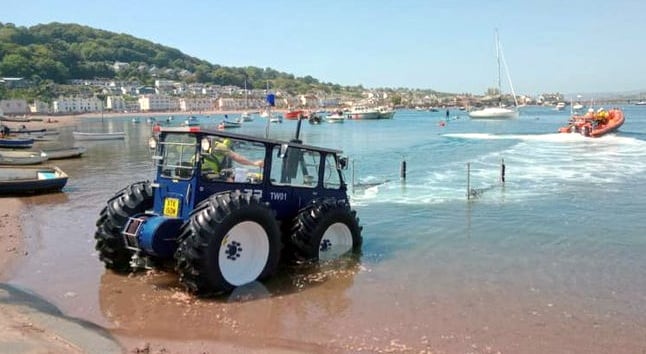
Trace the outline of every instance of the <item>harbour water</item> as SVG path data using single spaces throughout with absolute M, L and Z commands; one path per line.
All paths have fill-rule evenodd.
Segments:
M 363 227 L 364 243 L 360 257 L 309 268 L 286 268 L 269 281 L 240 289 L 227 297 L 201 301 L 184 294 L 173 271 L 158 271 L 123 277 L 104 270 L 94 249 L 95 221 L 109 197 L 132 182 L 153 178 L 152 162 L 146 144 L 151 125 L 132 123 L 131 118 L 87 119 L 77 129 L 85 131 L 127 131 L 125 141 L 82 142 L 87 149 L 83 158 L 56 162 L 71 178 L 63 193 L 25 198 L 29 206 L 23 220 L 31 252 L 10 282 L 40 295 L 70 316 L 85 319 L 106 327 L 125 342 L 160 341 L 243 343 L 250 348 L 283 348 L 305 352 L 411 352 L 634 353 L 646 351 L 646 219 L 646 106 L 625 106 L 626 121 L 618 133 L 595 139 L 556 132 L 570 114 L 539 107 L 524 107 L 518 119 L 502 121 L 472 120 L 463 112 L 452 111 L 446 125 L 444 112 L 398 111 L 393 120 L 347 121 L 343 124 L 302 125 L 301 139 L 310 144 L 342 149 L 352 161 L 345 179 L 355 183 L 350 199 Z M 289 140 L 295 132 L 296 121 L 270 125 L 269 136 Z M 264 136 L 267 122 L 258 116 L 235 131 Z M 61 132 L 61 142 L 74 144 L 70 131 Z M 478 194 L 467 200 L 467 181 Z M 401 162 L 406 161 L 406 180 L 401 180 Z M 214 125 L 221 117 L 200 117 Z M 501 183 L 501 163 L 505 164 L 505 183 Z

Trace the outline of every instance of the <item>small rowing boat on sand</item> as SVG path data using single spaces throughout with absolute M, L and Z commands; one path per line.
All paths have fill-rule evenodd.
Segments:
M 0 167 L 0 195 L 15 194 L 28 194 L 60 191 L 66 184 L 68 180 L 68 175 L 59 168 L 55 166 L 23 166 L 21 167 L 11 166 Z
M 10 136 L 7 136 L 0 138 L 0 148 L 31 148 L 34 142 L 34 138 L 26 138 Z
M 121 140 L 125 139 L 125 132 L 113 132 L 103 133 L 85 132 L 73 131 L 73 135 L 76 140 Z
M 0 150 L 0 165 L 33 165 L 40 164 L 48 160 L 48 155 L 41 151 L 7 150 Z
M 49 160 L 60 159 L 73 158 L 80 157 L 86 151 L 85 147 L 80 146 L 78 147 L 67 147 L 51 149 L 44 150 L 44 152 L 47 156 Z

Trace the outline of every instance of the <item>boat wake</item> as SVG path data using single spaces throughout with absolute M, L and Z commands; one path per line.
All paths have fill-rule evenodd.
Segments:
M 575 134 L 511 134 L 505 135 L 469 133 L 465 134 L 445 134 L 452 138 L 483 140 L 516 140 L 513 145 L 506 144 L 487 149 L 472 149 L 460 156 L 461 147 L 454 148 L 456 159 L 440 164 L 431 162 L 408 176 L 406 181 L 392 179 L 386 182 L 355 190 L 352 196 L 353 204 L 373 203 L 436 204 L 467 199 L 467 190 L 483 191 L 474 195 L 479 201 L 496 203 L 502 200 L 506 202 L 521 202 L 533 198 L 549 197 L 552 193 L 588 193 L 592 190 L 603 190 L 609 192 L 620 189 L 646 173 L 646 141 L 612 134 L 597 138 L 588 138 Z M 501 182 L 503 161 L 505 168 L 505 184 Z M 379 180 L 377 176 L 366 176 L 365 181 Z M 467 163 L 469 167 L 469 175 L 467 178 Z

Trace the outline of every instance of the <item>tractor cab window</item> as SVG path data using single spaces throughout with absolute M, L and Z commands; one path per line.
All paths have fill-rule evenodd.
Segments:
M 167 134 L 164 140 L 159 142 L 159 148 L 162 153 L 161 165 L 162 169 L 162 177 L 178 179 L 188 179 L 192 177 L 195 164 L 195 156 L 197 149 L 196 137 L 192 134 Z
M 340 170 L 334 155 L 332 154 L 327 154 L 325 160 L 324 184 L 324 188 L 334 189 L 338 189 L 341 185 Z
M 271 180 L 274 185 L 287 185 L 313 188 L 318 185 L 319 169 L 321 157 L 319 152 L 299 148 L 289 147 L 281 154 L 281 146 L 274 146 L 271 170 Z
M 209 140 L 209 147 L 207 151 L 202 151 L 200 159 L 201 163 L 201 175 L 204 180 L 209 181 L 220 181 L 236 183 L 252 183 L 257 184 L 262 182 L 262 163 L 265 158 L 265 145 L 261 143 L 230 138 L 214 137 L 207 137 Z

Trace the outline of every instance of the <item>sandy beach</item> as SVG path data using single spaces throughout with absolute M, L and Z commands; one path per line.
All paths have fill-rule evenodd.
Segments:
M 2 198 L 0 201 L 0 248 L 2 251 L 2 257 L 0 257 L 0 281 L 5 281 L 12 268 L 20 257 L 25 256 L 25 246 L 23 240 L 22 230 L 20 218 L 20 214 L 23 207 L 22 203 L 19 198 Z

